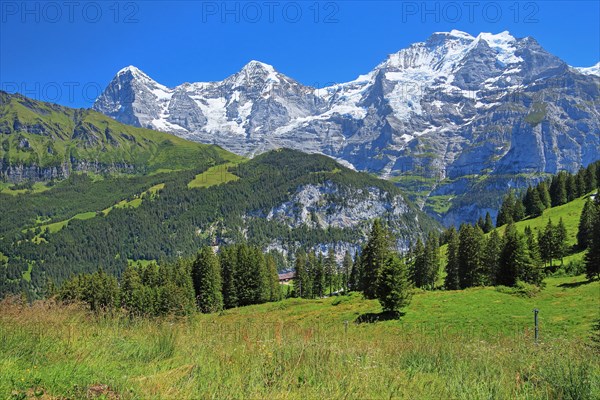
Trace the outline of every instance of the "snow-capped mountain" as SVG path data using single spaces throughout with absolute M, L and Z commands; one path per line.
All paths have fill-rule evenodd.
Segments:
M 424 42 L 416 43 L 391 55 L 371 71 L 353 81 L 319 89 L 308 87 L 276 71 L 272 66 L 252 60 L 239 72 L 219 82 L 186 83 L 171 89 L 161 85 L 133 66 L 121 70 L 94 104 L 94 108 L 122 122 L 157 129 L 202 142 L 215 143 L 239 154 L 255 154 L 275 147 L 288 147 L 310 152 L 320 152 L 347 162 L 356 168 L 405 182 L 414 174 L 426 178 L 427 184 L 418 191 L 434 196 L 453 196 L 455 200 L 444 219 L 449 223 L 476 218 L 496 201 L 477 199 L 478 206 L 461 202 L 461 195 L 471 195 L 476 191 L 501 191 L 512 185 L 523 185 L 514 177 L 526 174 L 552 173 L 564 169 L 573 171 L 600 158 L 600 79 L 597 65 L 588 69 L 573 68 L 545 50 L 531 37 L 515 38 L 507 32 L 496 34 L 482 33 L 475 37 L 463 31 L 437 32 Z M 476 176 L 494 176 L 486 188 Z
M 599 62 L 593 66 L 589 67 L 575 67 L 578 71 L 584 74 L 589 75 L 595 75 L 600 76 L 600 62 Z

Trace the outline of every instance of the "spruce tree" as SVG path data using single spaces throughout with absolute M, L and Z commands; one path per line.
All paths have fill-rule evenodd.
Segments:
M 199 252 L 192 266 L 192 275 L 197 304 L 201 312 L 206 313 L 210 313 L 220 311 L 223 307 L 221 272 L 218 259 L 211 247 L 205 246 Z
M 479 227 L 474 227 L 464 223 L 459 230 L 459 245 L 458 254 L 459 276 L 460 288 L 465 288 L 483 284 L 483 268 L 482 261 L 484 240 L 485 238 L 483 233 Z
M 479 216 L 479 217 L 476 224 L 483 232 L 485 229 L 485 222 L 482 216 Z
M 312 298 L 312 281 L 310 278 L 310 273 L 307 267 L 308 260 L 305 252 L 301 249 L 296 252 L 295 260 L 295 264 L 296 278 L 294 283 L 295 287 L 296 295 L 302 298 Z
M 567 194 L 566 185 L 567 177 L 565 172 L 560 172 L 553 177 L 551 184 L 549 189 L 551 198 L 552 205 L 553 207 L 565 204 L 567 201 Z
M 584 205 L 580 218 L 577 236 L 578 243 L 578 247 L 581 251 L 590 247 L 591 247 L 592 242 L 594 221 L 596 220 L 596 216 L 597 212 L 596 207 L 590 197 L 588 197 Z
M 325 293 L 326 286 L 324 266 L 323 256 L 320 252 L 316 257 L 313 253 L 313 257 L 309 256 L 310 263 L 313 265 L 313 295 L 319 298 L 323 297 Z
M 544 206 L 544 210 L 551 207 L 551 197 L 549 192 L 548 185 L 545 181 L 538 183 L 537 190 L 541 201 Z
M 518 259 L 523 256 L 525 249 L 514 224 L 515 223 L 509 223 L 505 230 L 503 241 L 503 247 L 499 259 L 498 273 L 496 277 L 497 284 L 507 286 L 515 286 L 517 279 L 517 273 Z
M 598 180 L 600 176 L 600 175 L 597 176 L 594 170 L 595 169 L 593 164 L 590 164 L 586 170 L 584 179 L 585 181 L 585 193 L 589 193 L 596 189 L 598 184 Z M 597 163 L 597 167 L 598 167 L 597 171 L 600 172 L 600 163 Z
M 377 297 L 385 312 L 397 312 L 401 309 L 409 304 L 411 297 L 411 290 L 408 269 L 405 262 L 396 253 L 391 253 L 384 262 L 378 277 L 377 290 Z
M 380 220 L 376 219 L 373 223 L 372 229 L 365 247 L 361 255 L 362 281 L 363 295 L 368 299 L 375 299 L 377 296 L 377 281 L 384 263 L 387 259 L 391 251 L 392 246 L 391 235 L 383 226 Z
M 541 216 L 545 208 L 545 206 L 540 198 L 539 191 L 530 187 L 529 187 L 526 194 L 524 199 L 524 203 L 526 211 L 526 215 L 533 217 Z
M 420 288 L 424 286 L 425 279 L 426 263 L 426 249 L 423 243 L 419 237 L 413 248 L 410 249 L 409 254 L 410 257 L 409 274 L 411 281 L 416 287 Z
M 499 227 L 504 225 L 512 221 L 515 213 L 514 211 L 515 205 L 515 199 L 513 195 L 512 190 L 509 194 L 504 197 L 502 204 L 497 217 L 497 221 L 496 226 Z
M 362 292 L 363 290 L 362 284 L 364 280 L 363 278 L 362 269 L 361 256 L 357 253 L 355 256 L 351 271 L 349 282 L 349 290 L 354 291 L 358 291 Z
M 577 185 L 577 181 L 575 175 L 569 174 L 566 182 L 567 200 L 568 202 L 572 201 L 580 196 L 579 190 Z
M 542 261 L 552 267 L 552 262 L 554 258 L 556 250 L 554 248 L 556 240 L 554 236 L 555 234 L 555 229 L 550 218 L 542 234 L 540 230 L 538 237 L 538 243 L 540 251 L 540 255 L 542 259 Z
M 237 286 L 239 285 L 237 278 L 237 248 L 234 246 L 224 246 L 219 253 L 219 260 L 221 268 L 222 282 L 222 290 L 224 309 L 233 308 L 238 306 Z
M 256 280 L 256 266 L 253 259 L 250 247 L 246 244 L 241 244 L 236 246 L 237 250 L 236 266 L 237 272 L 237 280 L 238 284 L 236 288 L 238 303 L 239 306 L 243 306 L 255 304 Z
M 514 202 L 513 215 L 513 221 L 516 222 L 520 221 L 525 218 L 526 211 L 522 201 L 520 198 L 515 198 Z
M 349 251 L 346 251 L 344 257 L 342 265 L 342 288 L 347 295 L 350 285 L 350 280 L 353 263 L 353 261 Z
M 144 306 L 141 300 L 141 291 L 142 285 L 140 276 L 138 270 L 135 266 L 130 264 L 126 268 L 121 277 L 121 306 L 126 309 L 132 314 L 138 314 L 140 315 L 144 313 Z
M 435 289 L 435 284 L 439 273 L 440 265 L 439 245 L 439 241 L 438 237 L 434 233 L 430 233 L 427 239 L 425 252 L 426 258 L 425 262 L 424 287 L 431 289 Z
M 484 268 L 484 284 L 487 285 L 495 284 L 497 273 L 498 275 L 500 253 L 503 245 L 502 239 L 497 230 L 493 230 L 485 241 L 485 245 L 483 253 L 483 260 L 482 260 Z
M 586 185 L 586 170 L 582 168 L 583 169 L 580 169 L 576 175 L 576 179 L 577 189 L 580 197 L 588 193 Z M 592 176 L 594 176 L 594 173 L 592 173 Z
M 528 225 L 525 230 L 525 243 L 527 248 L 528 254 L 525 258 L 528 262 L 522 265 L 521 269 L 518 276 L 520 280 L 530 283 L 538 285 L 542 282 L 543 276 L 542 269 L 540 268 L 541 262 L 541 255 L 538 241 L 530 227 Z
M 524 236 L 518 233 L 514 224 L 509 224 L 506 229 L 499 261 L 499 272 L 497 278 L 498 284 L 509 286 L 514 286 L 518 280 L 534 284 L 540 284 L 542 277 L 541 270 L 532 257 L 532 251 L 527 247 L 527 242 Z
M 277 301 L 281 300 L 281 290 L 278 276 L 277 267 L 275 259 L 272 254 L 267 254 L 265 258 L 266 270 L 268 275 L 269 287 L 269 301 Z
M 328 254 L 324 261 L 325 265 L 326 284 L 329 292 L 329 296 L 333 295 L 334 288 L 334 284 L 336 279 L 337 265 L 334 252 L 333 247 L 329 247 Z M 335 290 L 340 289 L 336 287 Z
M 591 237 L 590 242 L 590 246 L 585 256 L 586 275 L 589 280 L 595 279 L 600 279 L 600 195 L 597 194 L 594 206 L 596 208 Z
M 448 231 L 447 255 L 446 274 L 444 285 L 447 290 L 456 290 L 460 289 L 459 274 L 458 247 L 459 249 L 459 237 L 453 225 Z
M 555 229 L 555 232 L 553 236 L 554 240 L 553 246 L 555 259 L 561 258 L 561 265 L 563 265 L 563 259 L 567 254 L 568 249 L 567 244 L 568 233 L 564 224 L 562 217 L 561 217 L 558 224 Z
M 494 224 L 491 216 L 489 212 L 486 212 L 485 218 L 484 227 L 483 229 L 484 233 L 488 233 L 492 231 L 494 228 Z

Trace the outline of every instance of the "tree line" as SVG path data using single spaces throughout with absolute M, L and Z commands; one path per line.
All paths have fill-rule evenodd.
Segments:
M 504 198 L 497 217 L 496 226 L 499 227 L 507 224 L 511 221 L 516 222 L 523 220 L 526 216 L 535 217 L 540 216 L 545 209 L 562 205 L 593 191 L 597 188 L 600 181 L 600 161 L 596 161 L 585 168 L 581 168 L 576 174 L 572 174 L 562 171 L 552 177 L 551 179 L 542 181 L 534 187 L 529 186 L 522 196 L 518 196 L 511 190 Z
M 594 201 L 591 197 L 587 199 L 580 217 L 578 235 L 577 233 L 578 247 L 582 250 L 587 250 L 585 257 L 585 262 L 586 274 L 588 279 L 600 279 L 600 190 L 596 193 Z
M 134 315 L 156 316 L 169 314 L 178 315 L 187 315 L 197 310 L 204 313 L 216 312 L 234 307 L 280 300 L 282 296 L 277 273 L 275 257 L 272 252 L 264 254 L 259 248 L 245 244 L 221 246 L 218 254 L 209 246 L 202 247 L 194 259 L 181 259 L 168 263 L 130 264 L 125 270 L 119 280 L 102 269 L 90 274 L 83 273 L 69 279 L 58 290 L 51 288 L 48 293 L 63 301 L 78 301 L 86 303 L 92 311 L 122 308 Z

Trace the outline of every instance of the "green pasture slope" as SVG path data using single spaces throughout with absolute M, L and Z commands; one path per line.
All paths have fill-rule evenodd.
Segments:
M 49 303 L 36 303 L 32 306 L 3 302 L 0 309 L 0 398 L 92 398 L 155 399 L 238 398 L 300 399 L 310 398 L 489 399 L 597 399 L 600 395 L 600 357 L 590 338 L 593 320 L 598 317 L 599 282 L 587 282 L 584 277 L 547 278 L 547 287 L 533 298 L 502 293 L 493 288 L 476 288 L 463 291 L 417 292 L 401 319 L 369 322 L 381 317 L 379 303 L 363 300 L 358 294 L 314 300 L 290 299 L 280 302 L 228 310 L 219 315 L 197 315 L 187 319 L 131 319 L 125 316 L 95 316 L 79 309 L 54 306 Z M 540 341 L 533 344 L 533 308 L 540 309 Z

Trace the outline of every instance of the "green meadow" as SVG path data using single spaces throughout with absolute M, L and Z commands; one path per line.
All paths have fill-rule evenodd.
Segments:
M 598 318 L 599 282 L 588 282 L 581 277 L 546 278 L 546 288 L 532 297 L 525 297 L 492 288 L 474 288 L 470 290 L 417 292 L 401 319 L 385 320 L 378 302 L 365 300 L 358 294 L 313 300 L 294 299 L 228 310 L 220 314 L 198 315 L 185 319 L 138 319 L 119 314 L 93 314 L 77 306 L 60 306 L 48 301 L 29 305 L 6 299 L 0 307 L 0 398 L 72 398 L 141 399 L 255 398 L 274 399 L 337 398 L 460 399 L 597 399 L 600 395 L 600 359 L 590 337 L 594 320 Z M 533 343 L 533 308 L 540 309 L 540 336 L 538 344 Z

